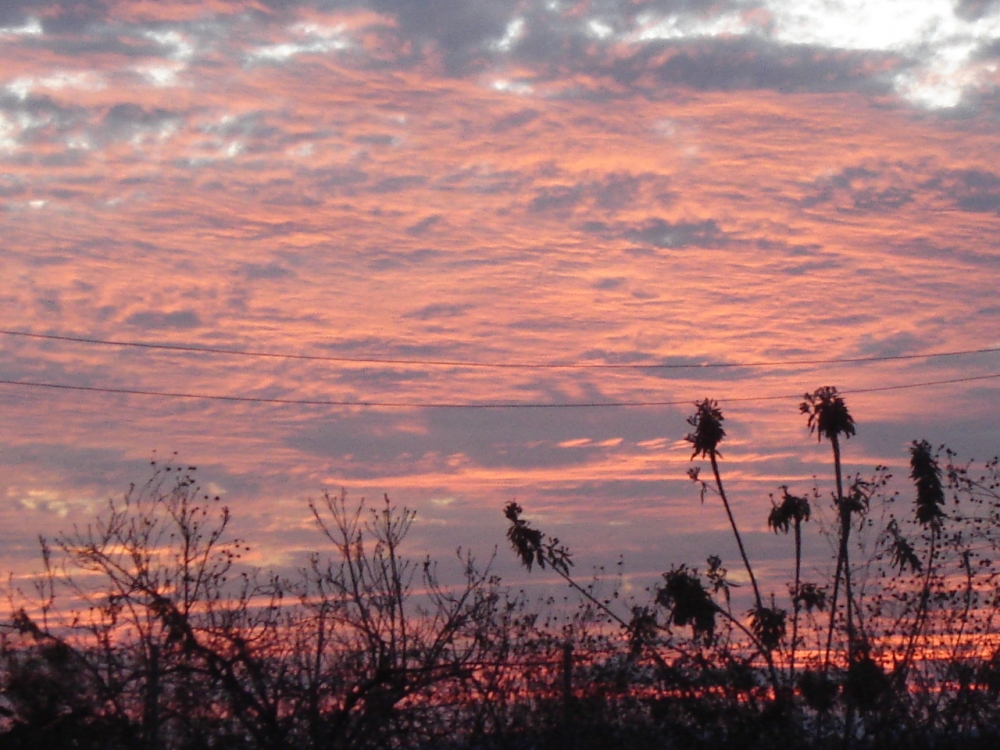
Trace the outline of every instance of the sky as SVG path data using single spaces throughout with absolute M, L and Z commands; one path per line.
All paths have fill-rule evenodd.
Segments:
M 765 528 L 771 495 L 781 485 L 831 498 L 829 447 L 811 438 L 798 406 L 803 393 L 828 384 L 842 389 L 859 428 L 844 450 L 850 473 L 889 465 L 906 500 L 907 444 L 917 438 L 950 445 L 969 458 L 1000 452 L 1000 351 L 930 358 L 921 355 L 1000 348 L 1000 2 L 931 0 L 373 0 L 7 1 L 0 5 L 0 437 L 0 561 L 22 581 L 38 568 L 37 537 L 85 524 L 113 497 L 149 477 L 151 459 L 196 465 L 204 486 L 227 502 L 257 564 L 292 569 L 321 544 L 306 503 L 326 491 L 377 501 L 385 494 L 418 512 L 409 551 L 447 559 L 456 545 L 471 548 L 517 586 L 528 580 L 505 545 L 502 506 L 516 498 L 532 521 L 570 546 L 581 572 L 623 557 L 634 581 L 716 552 L 735 570 L 739 562 L 722 507 L 690 483 L 686 420 L 696 400 L 715 397 L 726 415 L 722 467 L 749 550 L 772 590 L 782 590 L 791 544 Z M 305 357 L 267 357 L 119 346 L 19 336 L 10 332 Z M 247 402 L 47 388 L 37 384 L 302 402 Z M 814 361 L 906 357 L 862 362 Z

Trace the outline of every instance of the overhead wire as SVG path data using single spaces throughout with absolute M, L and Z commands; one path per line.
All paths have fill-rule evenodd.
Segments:
M 228 348 L 93 338 L 0 329 L 0 335 L 43 340 L 188 353 L 216 354 L 260 358 L 333 362 L 356 364 L 406 365 L 502 369 L 559 369 L 648 370 L 777 367 L 842 364 L 931 359 L 1000 352 L 1000 347 L 989 347 L 917 354 L 884 355 L 861 357 L 815 358 L 734 362 L 638 363 L 536 362 L 490 362 L 470 360 L 358 357 L 268 352 Z
M 221 395 L 76 385 L 30 381 L 20 381 L 0 379 L 0 385 L 20 387 L 154 397 L 265 404 L 375 408 L 476 409 L 535 409 L 653 407 L 678 406 L 692 403 L 691 399 L 656 401 L 563 402 L 550 403 L 540 402 L 485 402 L 475 403 L 353 401 L 317 399 L 289 399 L 266 397 Z M 1000 372 L 984 375 L 865 388 L 851 389 L 842 391 L 845 395 L 884 392 L 935 386 L 981 381 L 1000 378 Z M 802 398 L 801 393 L 765 396 L 725 397 L 715 399 L 721 403 L 775 401 Z

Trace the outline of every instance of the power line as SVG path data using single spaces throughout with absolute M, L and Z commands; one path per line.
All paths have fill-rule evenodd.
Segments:
M 261 397 L 219 395 L 74 385 L 27 381 L 0 380 L 0 385 L 22 387 L 181 399 L 193 399 L 247 403 L 290 405 L 380 408 L 475 409 L 525 409 L 654 407 L 688 405 L 695 402 L 691 399 L 660 401 L 643 401 L 544 403 L 502 403 L 392 402 L 307 399 L 288 399 Z M 844 395 L 872 393 L 988 380 L 1000 378 L 1000 373 L 985 375 L 842 391 Z M 775 401 L 803 398 L 800 394 L 765 396 L 727 397 L 716 399 L 721 403 Z
M 34 339 L 190 353 L 217 354 L 261 358 L 334 362 L 360 364 L 413 365 L 500 369 L 626 369 L 639 370 L 801 366 L 827 364 L 855 364 L 886 361 L 918 360 L 1000 352 L 1000 347 L 994 347 L 916 354 L 839 358 L 824 358 L 735 362 L 675 363 L 552 363 L 530 362 L 497 362 L 421 359 L 356 357 L 279 353 L 211 347 L 102 339 L 37 333 L 0 329 L 0 334 Z

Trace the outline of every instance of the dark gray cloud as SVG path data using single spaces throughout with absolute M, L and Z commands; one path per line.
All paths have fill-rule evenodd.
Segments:
M 52 28 L 50 24 L 45 24 L 46 37 L 38 38 L 29 38 L 22 43 L 27 47 L 39 47 L 63 56 L 69 58 L 93 54 L 120 57 L 126 59 L 138 60 L 144 58 L 155 58 L 162 55 L 163 47 L 147 37 L 139 37 L 128 34 L 119 34 L 107 27 L 87 28 L 85 35 L 80 33 L 81 29 L 74 24 L 68 24 L 66 28 Z
M 915 193 L 919 187 L 919 176 L 907 165 L 866 164 L 847 167 L 834 175 L 817 181 L 810 187 L 800 204 L 807 208 L 833 205 L 839 212 L 860 213 L 882 213 L 898 209 L 913 201 Z
M 948 170 L 925 164 L 866 162 L 845 167 L 835 174 L 815 181 L 806 187 L 804 196 L 799 202 L 803 208 L 828 210 L 832 207 L 836 212 L 861 215 L 873 213 L 883 215 L 906 209 L 919 201 L 930 201 L 949 204 L 959 210 L 974 213 L 1000 213 L 1000 175 L 987 169 Z
M 269 280 L 283 278 L 292 274 L 285 266 L 273 261 L 265 264 L 255 263 L 244 264 L 241 269 L 243 274 L 247 279 L 252 281 L 261 280 Z
M 509 114 L 505 115 L 493 122 L 492 129 L 494 133 L 502 133 L 517 129 L 535 120 L 541 113 L 536 109 L 528 108 Z
M 185 309 L 170 312 L 158 311 L 141 311 L 131 314 L 124 322 L 129 325 L 148 330 L 156 330 L 169 329 L 188 330 L 196 328 L 202 325 L 201 319 L 197 312 L 191 309 Z
M 396 137 L 388 133 L 372 133 L 368 134 L 363 134 L 359 135 L 354 138 L 355 142 L 365 145 L 369 145 L 384 146 L 391 145 L 396 141 Z
M 501 37 L 517 6 L 513 0 L 423 0 L 416 2 L 409 0 L 371 0 L 371 7 L 380 12 L 390 14 L 396 18 L 401 36 L 421 46 L 434 45 L 427 51 L 440 54 L 446 67 L 454 73 L 463 73 L 473 66 L 481 66 L 484 58 L 484 44 Z
M 536 188 L 527 209 L 534 213 L 549 213 L 565 218 L 575 213 L 591 216 L 595 213 L 613 215 L 640 202 L 649 202 L 667 205 L 675 199 L 669 178 L 655 173 L 632 174 L 625 172 L 613 172 L 598 179 L 584 179 L 575 183 Z M 559 177 L 570 179 L 569 175 L 558 173 Z M 586 226 L 598 226 L 591 223 Z
M 16 197 L 24 194 L 26 189 L 24 179 L 17 175 L 5 174 L 0 176 L 0 197 Z
M 360 186 L 368 182 L 370 176 L 364 170 L 350 166 L 330 168 L 315 172 L 311 175 L 312 179 L 311 183 L 317 188 L 321 188 L 345 195 L 353 195 Z
M 421 236 L 425 235 L 443 220 L 443 216 L 439 214 L 435 214 L 425 218 L 406 228 L 406 232 L 412 236 Z
M 24 22 L 33 17 L 41 17 L 45 19 L 45 26 L 54 31 L 72 30 L 82 24 L 105 18 L 112 4 L 111 0 L 5 0 L 0 5 L 0 24 L 11 25 Z
M 323 204 L 323 200 L 319 198 L 302 191 L 301 189 L 289 189 L 287 190 L 270 191 L 267 195 L 261 197 L 261 202 L 266 205 L 288 207 L 316 207 Z
M 975 21 L 985 16 L 1000 7 L 1000 0 L 957 0 L 955 7 L 957 16 L 969 21 Z
M 623 288 L 627 283 L 627 279 L 623 277 L 606 277 L 592 284 L 593 288 L 603 291 L 613 291 Z
M 444 318 L 452 318 L 461 316 L 465 314 L 471 306 L 466 304 L 430 303 L 404 315 L 405 318 L 410 318 L 422 320 L 430 320 Z
M 402 175 L 398 176 L 388 177 L 382 179 L 370 186 L 369 190 L 374 193 L 391 193 L 403 191 L 421 187 L 427 182 L 427 177 L 420 175 Z
M 952 197 L 956 207 L 964 211 L 980 213 L 1000 213 L 1000 175 L 986 170 L 961 170 L 946 172 L 926 185 L 940 190 L 943 195 Z
M 788 45 L 758 38 L 715 39 L 649 44 L 631 57 L 610 66 L 610 74 L 618 84 L 645 89 L 652 95 L 657 93 L 643 82 L 650 79 L 657 86 L 682 85 L 698 90 L 727 91 L 769 89 L 787 93 L 804 92 L 862 91 L 871 94 L 882 94 L 891 92 L 891 74 L 899 70 L 901 63 L 892 56 L 882 53 L 842 51 L 807 45 Z M 873 75 L 873 68 L 881 71 Z
M 631 241 L 649 244 L 662 248 L 682 248 L 691 246 L 704 247 L 715 247 L 728 242 L 728 235 L 721 231 L 713 218 L 695 222 L 681 221 L 673 223 L 658 218 L 650 220 L 638 227 L 624 230 L 623 236 Z
M 623 239 L 643 245 L 663 249 L 679 249 L 691 247 L 711 248 L 726 245 L 732 240 L 732 236 L 722 230 L 714 218 L 700 221 L 684 221 L 670 222 L 657 216 L 635 225 L 620 223 L 609 223 L 597 221 L 586 222 L 579 227 L 584 231 L 614 238 Z
M 550 212 L 560 215 L 567 215 L 573 211 L 586 195 L 585 187 L 581 185 L 571 185 L 569 186 L 560 186 L 540 189 L 529 204 L 529 210 L 535 212 Z
M 373 271 L 385 271 L 402 268 L 410 268 L 430 265 L 444 255 L 442 251 L 432 248 L 419 248 L 411 250 L 401 249 L 388 249 L 378 247 L 369 249 L 366 253 L 367 257 L 367 266 Z
M 649 377 L 690 381 L 699 381 L 720 382 L 749 380 L 756 374 L 752 368 L 733 366 L 731 362 L 724 357 L 708 358 L 679 355 L 664 357 L 651 356 L 644 352 L 610 352 L 600 349 L 590 349 L 583 353 L 583 357 L 586 361 L 601 362 L 612 364 L 634 364 L 644 366 L 642 372 Z M 723 367 L 704 367 L 705 364 L 721 364 Z M 662 367 L 646 367 L 651 365 L 662 365 Z
M 906 331 L 881 336 L 865 336 L 859 339 L 851 356 L 863 357 L 874 356 L 893 356 L 913 354 L 924 350 L 929 346 L 926 337 Z
M 104 113 L 100 123 L 102 134 L 105 140 L 116 141 L 128 139 L 140 132 L 157 129 L 180 122 L 186 117 L 186 113 L 180 113 L 158 108 L 146 108 L 140 105 L 132 103 L 120 103 L 109 108 Z
M 14 24 L 32 18 L 42 18 L 47 30 L 58 31 L 78 31 L 82 24 L 105 21 L 113 17 L 116 7 L 126 5 L 130 0 L 4 0 L 0 5 L 0 24 Z M 286 15 L 300 9 L 323 7 L 364 7 L 365 3 L 352 0 L 346 2 L 323 0 L 257 0 L 251 3 L 246 0 L 223 0 L 236 12 L 255 13 L 263 9 L 277 15 Z M 169 0 L 176 5 L 185 5 L 196 11 L 203 7 L 199 0 Z
M 388 332 L 383 336 L 345 337 L 338 338 L 324 347 L 333 353 L 350 353 L 359 356 L 388 357 L 407 359 L 452 359 L 457 358 L 454 352 L 442 347 L 431 344 L 423 345 L 418 345 L 406 343 L 392 336 Z

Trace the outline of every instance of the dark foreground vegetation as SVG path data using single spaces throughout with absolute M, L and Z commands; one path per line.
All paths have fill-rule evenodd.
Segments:
M 614 575 L 579 581 L 568 548 L 530 523 L 515 502 L 505 508 L 510 546 L 528 570 L 541 568 L 561 576 L 577 595 L 569 610 L 512 592 L 467 552 L 457 552 L 461 583 L 442 584 L 436 562 L 410 558 L 401 550 L 414 514 L 387 501 L 372 509 L 329 494 L 309 506 L 326 545 L 293 577 L 251 568 L 241 559 L 249 547 L 229 535 L 229 511 L 199 488 L 190 469 L 156 465 L 151 480 L 110 503 L 90 525 L 41 541 L 41 571 L 32 584 L 9 587 L 10 612 L 0 640 L 0 748 L 135 750 L 383 748 L 664 748 L 966 748 L 1000 747 L 1000 473 L 997 460 L 975 467 L 923 441 L 911 444 L 909 488 L 896 495 L 884 467 L 867 476 L 843 476 L 840 454 L 856 428 L 842 398 L 830 387 L 808 395 L 801 406 L 809 431 L 832 448 L 831 489 L 779 487 L 765 519 L 774 533 L 788 536 L 791 563 L 783 589 L 767 590 L 746 550 L 722 475 L 723 415 L 708 399 L 691 416 L 692 478 L 710 512 L 725 513 L 737 544 L 740 592 L 720 557 L 669 569 L 644 600 L 627 597 Z M 826 577 L 802 563 L 805 534 L 825 534 L 832 552 Z

